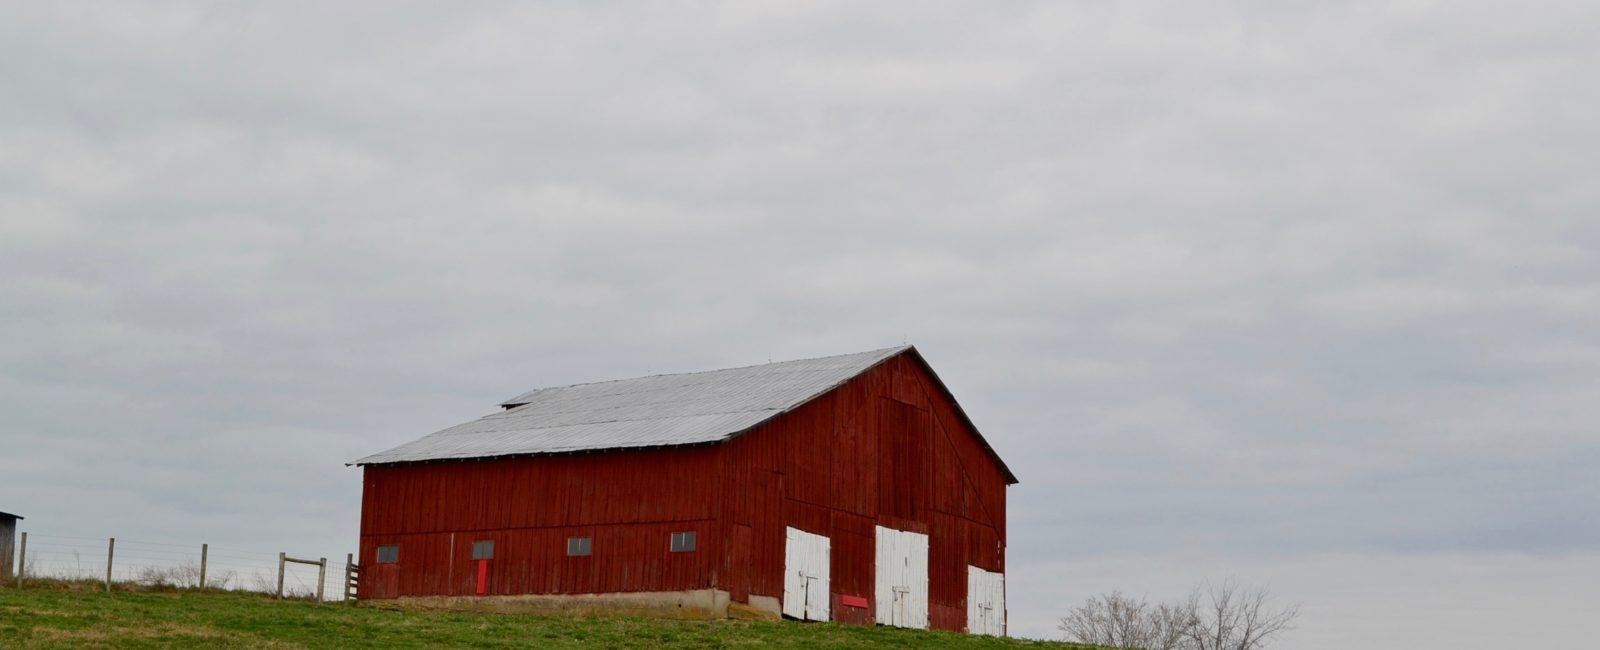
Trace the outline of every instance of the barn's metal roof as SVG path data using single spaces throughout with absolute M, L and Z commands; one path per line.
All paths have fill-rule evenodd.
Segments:
M 693 373 L 664 375 L 542 389 L 527 392 L 501 404 L 508 409 L 443 430 L 386 451 L 353 461 L 358 465 L 700 444 L 723 441 L 803 404 L 911 347 L 902 346 L 852 354 Z

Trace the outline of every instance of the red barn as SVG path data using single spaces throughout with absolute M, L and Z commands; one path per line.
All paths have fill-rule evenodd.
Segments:
M 359 596 L 364 599 L 417 598 L 459 604 L 474 598 L 557 607 L 594 606 L 718 616 L 752 614 L 997 634 L 1005 633 L 1006 488 L 1017 481 L 916 349 L 908 346 L 840 356 L 535 390 L 501 404 L 504 410 L 354 462 L 364 467 Z

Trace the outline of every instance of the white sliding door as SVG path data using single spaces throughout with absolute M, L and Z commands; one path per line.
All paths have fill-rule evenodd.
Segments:
M 1005 587 L 1005 577 L 1003 573 L 991 572 L 969 565 L 968 593 L 967 598 L 967 628 L 970 633 L 1000 636 L 1004 636 L 1006 632 Z
M 877 526 L 876 531 L 876 623 L 898 627 L 925 629 L 928 625 L 929 584 L 928 573 L 928 536 L 920 534 Z
M 830 538 L 789 527 L 787 531 L 784 594 L 782 609 L 784 615 L 803 620 L 830 621 Z

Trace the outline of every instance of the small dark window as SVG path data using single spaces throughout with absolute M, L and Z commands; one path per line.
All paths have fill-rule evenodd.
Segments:
M 692 531 L 687 532 L 676 532 L 671 534 L 671 539 L 670 548 L 671 552 L 688 552 L 696 550 L 696 533 Z
M 588 556 L 592 555 L 592 538 L 588 537 L 569 537 L 567 540 L 567 556 Z
M 376 563 L 398 563 L 398 545 L 381 545 L 377 547 Z
M 485 560 L 492 559 L 494 555 L 494 542 L 491 540 L 482 540 L 473 542 L 472 551 L 472 560 Z

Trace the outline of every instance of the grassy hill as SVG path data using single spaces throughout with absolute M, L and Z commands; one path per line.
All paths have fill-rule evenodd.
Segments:
M 0 648 L 37 647 L 74 647 L 162 648 L 166 647 L 379 648 L 643 647 L 648 648 L 965 648 L 970 649 L 1037 648 L 1080 649 L 1088 646 L 982 637 L 946 633 L 812 623 L 733 621 L 698 622 L 627 618 L 577 618 L 407 611 L 273 599 L 252 593 L 175 591 L 104 594 L 96 591 L 43 587 L 22 589 L 0 588 Z

